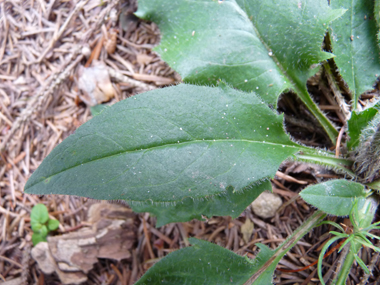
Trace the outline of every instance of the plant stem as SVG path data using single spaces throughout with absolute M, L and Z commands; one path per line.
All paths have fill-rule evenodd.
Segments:
M 337 169 L 351 176 L 352 177 L 356 177 L 355 173 L 351 170 L 353 163 L 351 160 L 342 158 L 337 158 L 332 156 L 328 156 L 328 154 L 323 151 L 323 152 L 316 150 L 311 149 L 306 152 L 304 152 L 295 155 L 296 160 L 311 163 L 323 165 L 329 168 Z
M 363 207 L 357 211 L 359 216 L 355 217 L 358 223 L 357 227 L 358 229 L 365 228 L 371 225 L 373 219 L 377 209 L 378 203 L 378 199 L 372 197 L 367 198 Z M 349 272 L 350 274 L 351 267 L 355 259 L 355 255 L 358 253 L 362 246 L 359 242 L 355 241 L 351 241 L 350 248 L 346 258 L 345 259 L 340 272 L 338 274 L 338 279 L 336 285 L 345 285 Z M 355 226 L 354 229 L 355 231 Z
M 334 145 L 336 144 L 336 139 L 338 135 L 338 131 L 336 129 L 329 120 L 322 112 L 315 103 L 310 96 L 305 85 L 304 87 L 303 84 L 298 82 L 295 82 L 296 90 L 298 92 L 296 92 L 299 97 L 318 121 L 327 134 L 329 138 Z
M 374 189 L 378 191 L 380 191 L 380 180 L 375 180 L 377 181 L 374 181 L 370 183 L 366 183 L 365 185 L 370 188 Z
M 325 213 L 320 210 L 318 210 L 303 223 L 294 233 L 290 236 L 277 248 L 275 253 L 256 273 L 251 276 L 249 280 L 244 283 L 244 285 L 249 285 L 253 283 L 262 273 L 275 263 L 277 264 L 281 259 L 301 238 L 321 221 L 326 215 Z
M 351 269 L 351 267 L 354 261 L 354 255 L 359 251 L 360 247 L 358 245 L 357 249 L 358 248 L 357 252 L 353 252 L 352 249 L 353 248 L 350 248 L 346 257 L 339 273 L 338 274 L 338 279 L 336 283 L 336 285 L 345 285 L 349 274 Z

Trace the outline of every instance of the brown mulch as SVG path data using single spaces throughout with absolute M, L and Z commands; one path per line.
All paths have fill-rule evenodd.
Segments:
M 78 90 L 78 69 L 90 62 L 88 57 L 99 52 L 97 59 L 108 68 L 115 94 L 109 105 L 142 92 L 181 81 L 179 76 L 151 50 L 159 41 L 159 31 L 156 25 L 136 19 L 132 13 L 136 8 L 136 3 L 103 0 L 100 6 L 98 0 L 63 0 L 59 1 L 25 0 L 5 0 L 0 3 L 0 188 L 0 280 L 10 284 L 62 284 L 57 274 L 45 275 L 30 255 L 31 247 L 30 211 L 35 204 L 44 203 L 52 216 L 60 221 L 60 227 L 55 235 L 62 235 L 88 226 L 87 209 L 95 202 L 85 198 L 62 196 L 34 196 L 23 193 L 23 188 L 28 178 L 52 149 L 91 117 L 90 107 L 84 103 L 87 98 Z M 155 228 L 155 219 L 148 214 L 135 214 L 136 239 L 129 258 L 118 261 L 108 258 L 101 259 L 87 275 L 87 284 L 133 284 L 158 260 L 174 250 L 188 246 L 188 237 L 195 237 L 213 242 L 237 253 L 253 258 L 257 252 L 256 243 L 261 242 L 274 249 L 312 213 L 313 209 L 300 199 L 297 193 L 307 185 L 340 176 L 318 167 L 287 162 L 282 165 L 273 182 L 273 189 L 282 199 L 284 203 L 273 218 L 264 220 L 255 215 L 249 206 L 236 220 L 226 217 L 214 217 L 204 222 L 196 221 L 169 224 L 160 228 Z M 278 106 L 288 119 L 287 130 L 298 140 L 309 145 L 329 147 L 327 139 L 312 128 L 313 124 L 306 109 L 298 106 L 303 106 L 292 94 L 285 94 Z M 324 243 L 330 238 L 328 226 L 321 226 L 306 235 L 280 263 L 279 268 L 297 269 L 315 261 Z M 303 271 L 294 273 L 276 271 L 275 284 L 319 284 L 315 265 Z M 344 113 L 331 102 L 327 85 L 321 95 L 315 98 L 337 125 L 343 125 Z M 360 254 L 365 263 L 374 266 L 374 277 L 368 277 L 368 284 L 380 284 L 379 269 L 372 251 L 366 247 Z M 340 263 L 340 255 L 335 252 L 324 260 L 324 276 L 329 280 L 335 275 L 335 264 Z M 359 284 L 363 273 L 360 267 L 354 266 L 347 284 Z M 310 81 L 309 89 L 318 92 L 318 80 L 324 75 L 320 73 L 317 81 Z M 248 234 L 243 226 L 247 221 L 253 223 L 253 228 Z M 309 134 L 300 136 L 300 129 L 311 130 Z M 342 219 L 330 218 L 337 222 L 347 222 Z M 244 240 L 243 235 L 248 235 L 248 241 Z

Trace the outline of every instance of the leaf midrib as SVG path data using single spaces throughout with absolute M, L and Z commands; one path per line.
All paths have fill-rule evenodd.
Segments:
M 127 150 L 112 154 L 107 156 L 103 156 L 87 162 L 77 164 L 67 168 L 63 170 L 48 176 L 33 184 L 27 188 L 31 188 L 45 180 L 58 175 L 67 171 L 83 165 L 95 162 L 102 159 L 110 158 L 123 154 L 131 152 L 140 151 L 144 151 L 143 156 L 146 151 L 174 146 L 196 143 L 208 142 L 212 144 L 218 142 L 222 142 L 235 143 L 233 142 L 241 143 L 239 142 L 254 143 L 268 145 L 285 148 L 291 148 L 299 150 L 304 149 L 309 149 L 300 145 L 296 145 L 292 141 L 287 142 L 295 145 L 287 145 L 282 143 L 277 143 L 262 141 L 258 141 L 243 139 L 223 139 L 207 140 L 201 139 L 203 140 L 194 140 L 183 142 L 169 143 L 161 145 L 151 147 L 143 149 Z

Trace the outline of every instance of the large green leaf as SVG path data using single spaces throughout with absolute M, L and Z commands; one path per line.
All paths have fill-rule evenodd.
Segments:
M 180 73 L 185 82 L 207 85 L 214 84 L 219 78 L 244 91 L 255 91 L 268 103 L 276 105 L 278 96 L 286 89 L 294 90 L 320 122 L 334 142 L 337 132 L 312 101 L 306 89 L 306 81 L 317 70 L 310 67 L 334 56 L 321 50 L 322 41 L 329 22 L 343 14 L 345 10 L 331 10 L 326 0 L 292 1 L 227 0 L 223 1 L 147 0 L 140 0 L 137 16 L 157 23 L 162 35 L 161 44 L 155 49 L 168 64 Z
M 291 141 L 283 129 L 283 117 L 275 114 L 262 100 L 253 93 L 246 93 L 232 89 L 223 84 L 217 88 L 187 85 L 182 85 L 152 91 L 129 98 L 106 109 L 82 126 L 72 135 L 53 150 L 28 181 L 25 187 L 27 193 L 40 194 L 67 194 L 109 200 L 126 200 L 134 209 L 152 212 L 165 222 L 179 220 L 189 220 L 202 214 L 213 215 L 229 215 L 236 217 L 239 213 L 232 210 L 242 211 L 259 193 L 265 190 L 268 184 L 260 185 L 273 177 L 281 162 L 305 147 L 300 146 Z M 170 212 L 171 218 L 165 217 Z
M 378 31 L 377 34 L 377 38 L 379 46 L 380 48 L 380 0 L 375 0 L 374 14 L 377 24 Z
M 361 112 L 355 111 L 352 112 L 351 117 L 348 121 L 348 131 L 350 138 L 350 139 L 347 144 L 348 148 L 352 149 L 358 146 L 360 142 L 360 137 L 362 132 L 368 125 L 378 112 L 379 107 L 380 107 L 378 103 L 377 106 L 371 107 Z
M 247 257 L 240 256 L 215 244 L 193 238 L 188 239 L 193 246 L 178 250 L 170 254 L 161 260 L 152 267 L 147 272 L 135 285 L 152 284 L 171 284 L 175 285 L 180 284 L 192 284 L 196 285 L 201 284 L 244 284 L 246 280 L 272 256 L 273 252 L 264 246 L 252 264 Z
M 363 185 L 358 183 L 342 179 L 340 180 L 332 180 L 305 188 L 300 194 L 300 195 L 305 201 L 323 211 L 329 214 L 337 216 L 348 216 L 350 213 L 355 199 L 359 199 L 359 209 L 363 206 L 366 196 L 366 192 Z
M 331 0 L 331 8 L 344 8 L 349 10 L 339 20 L 335 21 L 331 24 L 332 46 L 334 54 L 338 56 L 334 59 L 339 69 L 340 73 L 350 89 L 352 93 L 353 107 L 355 109 L 360 95 L 364 92 L 373 88 L 375 82 L 380 73 L 380 69 L 379 54 L 380 50 L 377 43 L 376 34 L 377 33 L 376 22 L 374 18 L 374 0 Z

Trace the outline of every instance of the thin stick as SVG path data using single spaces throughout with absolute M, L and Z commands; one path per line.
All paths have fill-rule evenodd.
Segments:
M 64 81 L 69 75 L 72 69 L 74 69 L 77 64 L 82 60 L 83 56 L 81 53 L 71 64 L 67 66 L 65 70 L 58 76 L 55 79 L 50 85 L 46 91 L 44 88 L 31 99 L 27 107 L 22 112 L 18 118 L 13 123 L 12 127 L 4 138 L 3 142 L 0 145 L 0 150 L 4 150 L 7 144 L 10 139 L 21 126 L 26 122 L 30 120 L 34 111 L 38 110 L 44 101 L 49 95 L 53 93 L 54 89 Z
M 105 37 L 101 36 L 98 41 L 98 42 L 92 52 L 85 65 L 86 68 L 88 68 L 91 64 L 93 60 L 97 60 L 99 58 L 101 50 L 103 45 L 104 38 Z
M 365 273 L 359 285 L 363 285 L 367 284 L 367 282 L 369 278 L 372 274 L 372 272 L 374 268 L 378 263 L 379 258 L 380 254 L 379 252 L 375 252 L 372 258 L 368 267 L 370 273 L 369 274 Z M 380 242 L 379 242 L 375 245 L 378 247 L 380 246 Z
M 29 100 L 28 105 L 22 112 L 18 118 L 13 123 L 12 127 L 4 138 L 0 145 L 0 151 L 4 150 L 8 143 L 10 139 L 14 135 L 17 130 L 21 129 L 22 125 L 30 120 L 32 113 L 38 111 L 44 101 L 69 75 L 72 69 L 74 69 L 77 63 L 78 63 L 83 59 L 83 55 L 80 54 L 81 50 L 81 45 L 79 45 L 74 51 L 71 56 L 68 60 L 63 66 L 68 66 L 62 71 L 58 71 L 50 77 L 44 87 L 36 94 L 35 94 L 31 100 Z M 108 14 L 115 6 L 119 2 L 113 1 L 103 10 L 99 16 L 99 19 L 87 33 L 88 33 L 83 39 L 82 43 L 88 41 L 88 39 L 92 34 L 92 32 L 100 27 L 104 20 L 104 16 Z M 84 5 L 89 0 L 85 0 L 82 4 L 77 6 L 75 10 L 77 10 L 79 6 Z M 70 14 L 74 16 L 74 13 Z M 143 86 L 149 86 L 148 84 Z M 73 59 L 77 56 L 75 60 Z M 68 63 L 73 62 L 70 64 Z
M 341 128 L 337 139 L 336 146 L 336 151 L 335 155 L 338 159 L 339 158 L 340 152 L 340 147 L 341 141 L 345 128 L 345 126 L 341 126 L 343 127 Z
M 148 246 L 148 251 L 151 258 L 151 259 L 155 259 L 156 258 L 153 252 L 150 242 L 150 238 L 145 219 L 144 218 L 142 219 L 143 223 L 143 229 L 145 237 L 147 248 Z
M 20 268 L 22 268 L 22 265 L 19 263 L 8 258 L 4 256 L 0 256 L 0 260 L 1 259 L 14 265 Z
M 51 49 L 59 39 L 62 35 L 66 29 L 68 25 L 74 16 L 78 15 L 77 14 L 84 6 L 89 0 L 83 0 L 77 4 L 75 8 L 67 18 L 59 30 L 53 37 L 49 44 L 49 45 L 36 61 L 31 63 L 39 63 L 44 59 L 46 55 Z

